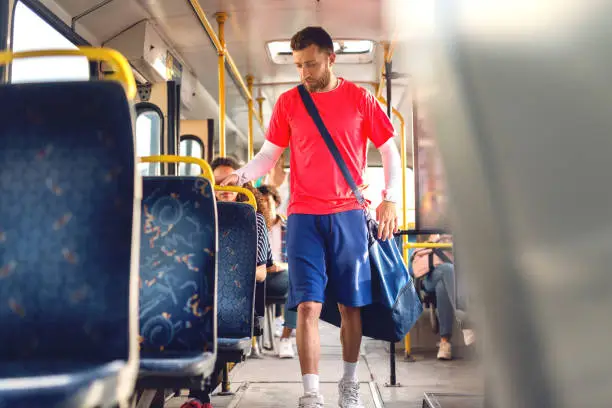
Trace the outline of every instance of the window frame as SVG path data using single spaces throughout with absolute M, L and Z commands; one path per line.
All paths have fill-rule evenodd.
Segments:
M 77 33 L 68 25 L 56 15 L 39 0 L 16 0 L 11 11 L 10 21 L 11 21 L 9 37 L 10 36 L 11 51 L 14 43 L 14 34 L 16 10 L 19 3 L 23 4 L 51 27 L 75 46 L 91 46 L 91 43 Z M 90 73 L 90 79 L 98 78 L 99 74 L 99 62 L 95 61 L 89 61 Z M 8 74 L 8 82 L 12 84 L 12 64 L 7 64 Z
M 180 144 L 184 141 L 195 141 L 200 146 L 201 154 L 199 158 L 205 160 L 205 151 L 204 144 L 201 139 L 195 135 L 191 134 L 184 134 L 179 137 L 179 155 L 180 153 Z M 185 175 L 191 175 L 190 172 L 192 164 L 185 163 Z M 187 156 L 190 157 L 197 157 L 195 156 Z M 180 165 L 178 169 L 180 170 Z M 180 171 L 178 172 L 180 176 Z M 202 172 L 199 173 L 202 174 Z
M 163 144 L 165 128 L 165 122 L 163 113 L 161 109 L 156 105 L 152 103 L 148 102 L 140 102 L 135 105 L 135 110 L 136 114 L 134 123 L 135 129 L 134 128 L 135 136 L 137 131 L 136 124 L 138 117 L 142 114 L 149 112 L 153 112 L 157 114 L 160 120 L 160 125 L 159 150 L 159 155 L 163 155 Z M 149 163 L 149 171 L 150 175 L 155 174 L 155 167 L 160 165 L 160 175 L 165 175 L 165 170 L 164 166 L 161 166 L 161 163 Z M 152 151 L 154 151 L 155 144 L 154 143 L 153 138 L 151 138 L 150 146 Z M 137 137 L 136 142 L 137 144 Z

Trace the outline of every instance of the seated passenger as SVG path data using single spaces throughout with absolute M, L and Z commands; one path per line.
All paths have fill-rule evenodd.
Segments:
M 256 281 L 261 282 L 266 281 L 266 268 L 273 266 L 272 255 L 269 239 L 266 226 L 270 222 L 265 219 L 265 213 L 261 210 L 267 206 L 258 190 L 254 189 L 249 183 L 241 186 L 248 189 L 254 194 L 258 206 L 257 215 L 257 233 L 258 239 L 257 260 Z M 222 180 L 234 171 L 239 168 L 238 162 L 232 158 L 222 158 L 220 157 L 213 160 L 211 164 L 216 182 Z M 246 197 L 241 194 L 230 192 L 219 191 L 215 193 L 218 201 L 231 202 L 239 202 L 246 201 Z
M 414 277 L 422 279 L 424 289 L 428 292 L 435 293 L 436 297 L 437 309 L 439 322 L 440 342 L 437 358 L 441 360 L 452 360 L 452 353 L 450 340 L 452 334 L 456 311 L 455 290 L 455 276 L 452 251 L 438 249 L 434 250 L 429 248 L 425 248 L 415 250 L 412 256 L 412 265 Z M 438 235 L 431 235 L 429 242 L 450 242 L 449 237 L 441 237 Z
M 289 288 L 289 283 L 288 264 L 285 235 L 287 227 L 286 220 L 277 213 L 278 208 L 281 204 L 281 197 L 276 188 L 270 185 L 262 185 L 258 189 L 265 200 L 270 215 L 269 219 L 273 221 L 268 226 L 273 257 L 275 264 L 273 267 L 268 269 L 267 282 L 267 293 L 280 297 L 287 295 Z M 295 354 L 291 340 L 291 336 L 297 325 L 297 312 L 288 310 L 285 303 L 284 308 L 285 321 L 282 323 L 283 328 L 280 334 L 279 355 L 280 358 L 294 358 Z M 277 307 L 277 322 L 281 319 L 280 315 L 281 309 Z
M 243 187 L 251 191 L 254 195 L 257 202 L 258 209 L 256 214 L 257 228 L 257 249 L 256 278 L 256 282 L 261 282 L 266 281 L 267 269 L 274 267 L 273 258 L 266 226 L 268 222 L 263 211 L 267 206 L 258 190 L 254 189 L 250 184 L 245 184 Z M 226 158 L 218 157 L 211 164 L 216 183 L 226 177 L 239 167 L 238 162 L 232 158 Z M 190 390 L 188 402 L 184 403 L 180 408 L 212 408 L 210 401 L 210 390 Z M 247 200 L 245 196 L 239 193 L 219 191 L 215 193 L 217 200 L 225 202 L 241 202 Z M 254 340 L 252 351 L 253 355 L 258 356 L 258 348 Z

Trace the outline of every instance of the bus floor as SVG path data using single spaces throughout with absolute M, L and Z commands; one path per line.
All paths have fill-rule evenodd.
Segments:
M 366 408 L 422 408 L 424 392 L 474 394 L 482 394 L 482 376 L 478 362 L 470 358 L 458 358 L 452 361 L 438 361 L 434 350 L 413 355 L 414 361 L 410 362 L 404 361 L 402 354 L 398 351 L 396 362 L 398 388 L 385 386 L 389 381 L 389 366 L 388 343 L 364 338 L 358 369 L 358 374 L 361 385 L 362 400 Z M 211 401 L 214 408 L 278 408 L 297 407 L 298 398 L 302 395 L 302 385 L 298 358 L 280 360 L 269 351 L 260 359 L 249 359 L 235 367 L 230 374 L 231 390 L 236 394 L 228 396 L 217 396 L 220 388 L 214 391 Z M 320 388 L 325 400 L 325 407 L 337 407 L 337 382 L 343 371 L 338 329 L 321 321 L 321 334 Z M 179 408 L 186 400 L 187 390 L 179 397 L 172 398 L 165 406 L 173 408 Z

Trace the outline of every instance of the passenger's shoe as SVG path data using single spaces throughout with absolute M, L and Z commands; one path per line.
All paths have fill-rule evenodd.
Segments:
M 440 342 L 437 357 L 437 359 L 442 360 L 452 360 L 452 347 L 450 342 Z
M 338 403 L 340 408 L 365 408 L 360 398 L 359 382 L 342 379 L 339 383 L 338 387 L 339 391 L 339 399 Z
M 282 336 L 284 321 L 285 320 L 280 317 L 275 319 L 275 331 L 274 333 L 275 337 L 280 337 Z
M 308 393 L 301 397 L 300 396 L 298 408 L 324 408 L 324 399 L 320 394 Z
M 475 335 L 473 330 L 471 329 L 463 329 L 462 331 L 465 345 L 468 346 L 472 345 L 475 341 Z
M 295 357 L 295 355 L 291 339 L 287 338 L 288 339 L 281 338 L 279 342 L 279 358 L 284 359 L 291 359 Z
M 182 404 L 180 408 L 213 408 L 211 404 L 209 403 L 203 403 L 201 402 L 197 399 L 192 399 Z

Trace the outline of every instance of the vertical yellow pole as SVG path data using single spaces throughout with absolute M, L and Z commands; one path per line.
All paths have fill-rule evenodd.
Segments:
M 407 160 L 406 147 L 406 139 L 405 122 L 403 117 L 399 116 L 401 125 L 400 136 L 401 162 L 402 170 L 402 198 L 403 202 L 402 213 L 402 229 L 408 229 L 407 211 L 408 211 L 406 179 Z M 408 235 L 402 235 L 402 243 L 403 255 L 406 262 L 408 262 L 409 258 L 409 250 L 404 246 L 408 241 Z
M 379 81 L 376 90 L 375 95 L 379 100 L 382 96 L 383 87 L 385 70 L 385 64 L 383 63 L 379 77 Z M 391 42 L 386 41 L 380 42 L 383 46 L 384 58 L 384 62 L 390 61 L 392 54 Z
M 225 85 L 225 59 L 226 45 L 224 31 L 224 25 L 228 15 L 224 12 L 215 13 L 216 20 L 218 24 L 218 37 L 221 44 L 222 48 L 218 53 L 218 71 L 219 93 L 219 154 L 222 158 L 226 156 L 226 146 L 225 133 L 226 129 L 225 122 L 226 102 Z
M 410 333 L 408 333 L 405 337 L 404 341 L 405 351 L 405 358 L 408 359 L 411 357 L 411 342 Z
M 247 75 L 246 79 L 249 92 L 251 96 L 248 101 L 248 147 L 247 158 L 249 161 L 253 158 L 254 150 L 254 144 L 253 121 L 253 113 L 254 109 L 253 98 L 253 83 L 254 79 L 252 75 Z
M 257 101 L 259 105 L 259 116 L 262 123 L 263 123 L 263 100 L 264 102 L 265 98 L 261 97 L 261 96 L 257 98 Z
M 408 224 L 407 219 L 407 201 L 406 178 L 407 159 L 406 154 L 406 141 L 405 122 L 401 114 L 394 109 L 394 112 L 398 118 L 400 122 L 400 143 L 401 155 L 402 177 L 402 200 L 403 204 L 402 213 L 402 229 L 406 229 Z M 406 237 L 405 235 L 402 237 Z
M 400 142 L 401 156 L 402 178 L 402 229 L 408 229 L 407 213 L 408 207 L 407 199 L 406 176 L 407 161 L 406 146 L 406 139 L 405 122 L 403 116 L 393 107 L 393 111 L 400 123 Z M 407 264 L 409 261 L 409 250 L 405 245 L 408 240 L 408 235 L 402 235 L 402 247 L 404 259 Z M 411 351 L 410 332 L 405 337 L 404 341 L 405 351 L 405 357 L 410 359 Z

